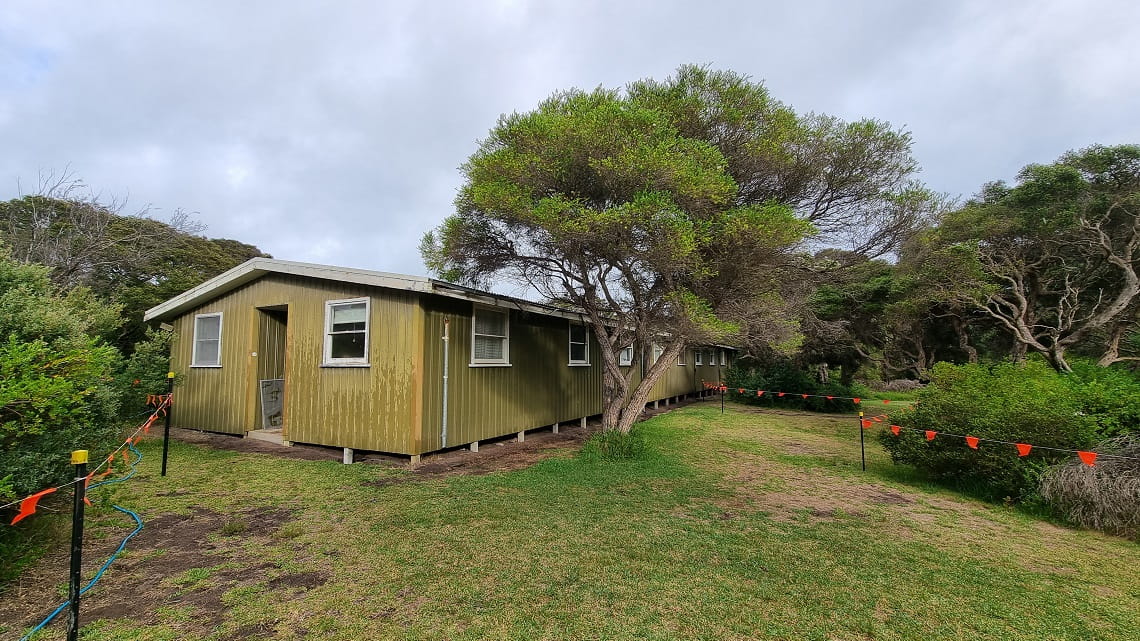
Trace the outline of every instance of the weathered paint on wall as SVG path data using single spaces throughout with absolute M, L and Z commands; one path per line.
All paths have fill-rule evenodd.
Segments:
M 471 367 L 473 303 L 436 296 L 424 296 L 423 301 L 425 314 L 424 371 L 423 452 L 441 448 L 443 348 L 444 319 L 450 319 L 448 413 L 448 447 L 599 414 L 601 410 L 601 368 L 596 341 L 590 336 L 590 366 L 569 366 L 569 320 L 512 310 L 510 314 L 509 345 L 510 366 Z
M 176 426 L 239 434 L 260 427 L 259 380 L 285 378 L 283 438 L 290 441 L 416 455 L 443 448 L 441 436 L 444 319 L 450 320 L 448 414 L 448 447 L 600 414 L 602 373 L 599 346 L 590 332 L 589 366 L 569 365 L 569 325 L 567 319 L 511 309 L 510 316 L 509 367 L 471 367 L 473 303 L 453 298 L 272 273 L 179 316 L 174 322 L 176 337 L 172 364 L 179 377 L 173 421 Z M 326 301 L 361 297 L 370 298 L 368 367 L 322 367 Z M 718 365 L 695 366 L 692 351 L 687 349 L 684 364 L 670 367 L 654 388 L 649 401 L 700 391 L 703 381 L 719 381 Z M 221 368 L 190 367 L 195 314 L 222 312 Z M 635 363 L 635 386 L 642 366 Z
M 260 362 L 253 354 L 261 347 L 258 307 L 286 306 L 285 402 L 283 435 L 286 440 L 398 453 L 413 453 L 413 388 L 418 360 L 412 354 L 420 309 L 415 293 L 276 274 L 271 274 L 239 288 L 179 317 L 174 323 L 177 337 L 173 355 L 174 369 L 180 376 L 173 419 L 175 426 L 239 434 L 258 427 L 256 392 Z M 370 296 L 369 367 L 322 367 L 326 301 Z M 190 368 L 194 314 L 222 312 L 222 368 Z

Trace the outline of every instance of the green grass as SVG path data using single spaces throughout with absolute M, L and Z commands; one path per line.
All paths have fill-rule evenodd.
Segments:
M 177 590 L 225 589 L 224 575 L 238 564 L 249 578 L 222 593 L 216 624 L 202 624 L 209 614 L 175 603 L 156 603 L 147 617 L 98 621 L 84 628 L 84 639 L 224 639 L 257 628 L 272 638 L 374 639 L 868 639 L 1131 639 L 1140 625 L 1140 547 L 1120 539 L 1056 527 L 1014 509 L 974 501 L 926 483 L 910 469 L 893 466 L 868 433 L 868 470 L 860 472 L 857 418 L 772 412 L 706 403 L 663 414 L 638 426 L 649 449 L 633 460 L 611 461 L 596 457 L 556 457 L 519 472 L 377 485 L 370 482 L 403 474 L 401 470 L 280 459 L 173 444 L 169 477 L 157 476 L 155 442 L 145 442 L 140 478 L 116 491 L 116 501 L 139 508 L 147 520 L 172 512 L 190 515 L 200 507 L 226 514 L 217 523 L 247 522 L 251 529 L 210 536 L 220 548 L 196 567 L 164 579 Z M 289 521 L 260 538 L 246 511 L 255 506 L 293 510 Z M 308 589 L 273 586 L 275 579 L 318 572 L 325 581 Z M 131 575 L 112 575 L 108 589 L 129 590 Z M 111 532 L 122 519 L 100 512 L 98 524 Z

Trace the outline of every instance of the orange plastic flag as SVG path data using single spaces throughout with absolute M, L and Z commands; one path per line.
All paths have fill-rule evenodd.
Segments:
M 803 399 L 807 399 L 809 396 L 809 394 L 803 393 L 805 394 L 801 394 L 801 395 Z
M 48 494 L 53 493 L 59 488 L 52 487 L 24 498 L 20 503 L 20 511 L 10 524 L 14 525 L 25 518 L 35 513 L 37 504 L 40 498 Z
M 873 425 L 872 421 L 868 420 L 863 420 L 861 421 L 863 429 L 869 429 Z
M 834 396 L 827 396 L 825 397 L 829 400 L 833 400 L 834 398 Z
M 883 399 L 882 402 L 884 404 L 889 404 L 890 402 L 890 400 L 888 399 Z
M 785 392 L 778 392 L 778 397 L 783 397 L 785 394 Z
M 1078 451 L 1078 456 L 1082 462 L 1089 466 L 1094 466 L 1097 458 L 1098 454 L 1094 452 L 1084 451 Z
M 852 399 L 855 404 L 860 404 L 861 400 L 860 398 L 856 397 Z
M 892 433 L 896 436 L 900 435 L 900 431 L 901 427 L 898 425 L 891 425 L 890 428 Z
M 876 417 L 872 417 L 872 420 L 878 423 L 880 423 L 882 422 L 882 418 L 875 416 Z
M 743 395 L 745 391 L 744 388 L 739 388 L 737 393 Z
M 1019 456 L 1023 457 L 1028 455 L 1033 447 L 1029 444 L 1021 443 L 1015 443 Z
M 764 394 L 764 390 L 757 390 L 757 396 L 759 397 L 763 395 Z
M 86 494 L 86 490 L 89 485 L 91 479 L 94 474 L 94 471 L 91 471 L 84 479 L 84 486 L 85 490 L 84 501 L 86 505 L 91 506 L 92 504 L 90 500 Z
M 937 433 L 936 431 L 927 430 L 925 431 L 926 439 L 926 440 L 930 441 L 934 440 L 935 436 Z
M 972 436 L 966 436 L 965 440 L 968 446 L 973 449 L 978 449 L 979 438 Z

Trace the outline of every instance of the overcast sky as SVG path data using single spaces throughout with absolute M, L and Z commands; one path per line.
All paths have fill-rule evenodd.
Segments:
M 66 2 L 6 0 L 0 4 L 0 200 L 34 190 L 39 173 L 68 167 L 104 196 L 129 197 L 131 206 L 152 205 L 159 219 L 177 208 L 195 212 L 211 237 L 228 237 L 254 244 L 276 257 L 423 275 L 418 238 L 452 211 L 461 165 L 502 113 L 527 110 L 564 87 L 618 87 L 641 77 L 665 78 L 681 63 L 701 63 L 750 75 L 796 111 L 883 119 L 912 131 L 923 180 L 935 190 L 968 196 L 989 180 L 1012 177 L 1027 162 L 1049 162 L 1066 150 L 1096 144 L 1140 143 L 1140 2 L 1129 0 L 770 2 L 669 1 L 465 2 Z

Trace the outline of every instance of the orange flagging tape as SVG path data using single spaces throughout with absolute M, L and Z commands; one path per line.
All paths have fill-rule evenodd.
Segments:
M 901 426 L 897 425 L 891 425 L 890 428 L 892 433 L 896 436 L 900 435 Z
M 873 425 L 872 421 L 864 419 L 861 422 L 863 429 L 870 429 Z
M 978 449 L 978 445 L 979 441 L 978 437 L 970 436 L 966 436 L 965 440 L 968 446 L 973 449 Z
M 929 441 L 933 441 L 937 433 L 936 431 L 928 430 L 925 431 L 926 440 Z
M 25 518 L 35 513 L 37 504 L 40 498 L 46 495 L 56 492 L 58 488 L 52 488 L 43 490 L 20 501 L 20 510 L 16 517 L 12 520 L 11 525 L 14 525 Z
M 1019 456 L 1023 457 L 1028 455 L 1032 449 L 1032 445 L 1023 443 L 1015 443 Z
M 757 390 L 757 395 L 758 397 L 763 396 L 763 394 L 766 392 L 763 390 Z
M 1077 453 L 1079 457 L 1082 462 L 1089 466 L 1094 466 L 1098 455 L 1094 452 L 1082 451 L 1078 451 Z

